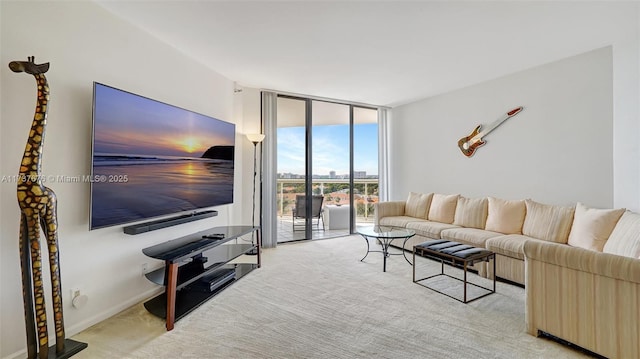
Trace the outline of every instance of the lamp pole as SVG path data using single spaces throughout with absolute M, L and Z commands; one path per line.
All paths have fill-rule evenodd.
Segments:
M 257 166 L 257 146 L 258 142 L 257 141 L 253 141 L 254 147 L 254 162 L 253 167 L 254 171 L 253 178 L 253 193 L 252 200 L 253 198 L 252 213 L 252 226 L 256 227 L 255 226 L 255 217 L 256 195 L 256 188 Z
M 254 146 L 253 179 L 253 185 L 252 208 L 252 227 L 255 227 L 255 218 L 256 196 L 256 188 L 257 166 L 257 144 L 261 142 L 265 136 L 264 134 L 246 134 L 247 138 L 252 142 Z M 255 245 L 255 230 L 252 233 L 252 244 Z M 256 253 L 250 253 L 248 254 L 258 254 Z

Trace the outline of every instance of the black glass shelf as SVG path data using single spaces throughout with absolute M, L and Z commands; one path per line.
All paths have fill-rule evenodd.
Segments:
M 177 262 L 191 257 L 196 253 L 200 253 L 218 246 L 237 238 L 251 233 L 259 229 L 259 227 L 247 226 L 226 226 L 224 227 L 218 227 L 198 232 L 176 239 L 145 248 L 142 250 L 144 254 L 152 258 L 173 262 Z M 202 237 L 208 235 L 219 234 L 223 236 L 222 239 Z
M 194 286 L 187 286 L 176 292 L 175 317 L 177 321 L 207 301 L 215 296 L 252 271 L 257 268 L 257 265 L 248 263 L 242 263 L 238 264 L 228 264 L 218 267 L 218 269 L 235 268 L 235 276 L 230 280 L 223 278 L 224 282 L 212 291 L 206 291 Z M 144 303 L 145 308 L 152 314 L 162 319 L 166 319 L 167 298 L 165 292 Z
M 156 316 L 166 319 L 166 330 L 173 330 L 175 322 L 250 272 L 261 267 L 260 234 L 260 227 L 250 226 L 227 226 L 212 228 L 152 246 L 141 250 L 146 256 L 165 261 L 165 267 L 144 275 L 152 282 L 165 286 L 165 292 L 143 303 L 147 310 Z M 229 262 L 251 252 L 258 255 L 250 260 L 238 259 L 235 264 Z M 252 235 L 251 240 L 230 242 L 246 235 Z
M 178 270 L 177 288 L 178 290 L 188 285 L 202 276 L 207 275 L 218 269 L 221 266 L 255 248 L 255 246 L 248 244 L 227 244 L 216 249 L 217 253 L 222 253 L 226 260 L 207 265 L 206 267 L 198 263 L 192 262 L 181 266 Z M 159 285 L 166 285 L 165 276 L 165 268 L 161 268 L 145 274 L 145 275 L 149 280 Z

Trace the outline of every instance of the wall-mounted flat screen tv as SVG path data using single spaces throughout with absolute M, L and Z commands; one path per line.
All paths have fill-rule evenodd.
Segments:
M 90 228 L 94 229 L 128 223 L 166 215 L 233 203 L 235 125 L 230 123 L 98 83 L 94 82 L 93 97 L 93 133 Z

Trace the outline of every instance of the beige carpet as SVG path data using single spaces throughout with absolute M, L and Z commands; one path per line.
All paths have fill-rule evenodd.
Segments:
M 582 358 L 584 354 L 546 339 L 536 338 L 525 333 L 524 312 L 524 289 L 504 283 L 498 283 L 497 292 L 467 305 L 413 283 L 411 266 L 399 255 L 388 259 L 386 274 L 382 272 L 382 257 L 380 253 L 370 253 L 364 262 L 360 262 L 366 247 L 363 239 L 359 235 L 304 243 L 288 244 L 264 251 L 264 267 L 253 272 L 178 322 L 172 332 L 164 332 L 163 321 L 146 312 L 141 303 L 73 337 L 90 345 L 75 358 L 360 358 Z M 436 273 L 440 267 L 437 263 L 423 259 L 419 261 L 419 273 Z M 440 284 L 461 295 L 461 289 L 444 282 Z M 490 284 L 488 280 L 471 275 L 479 284 Z

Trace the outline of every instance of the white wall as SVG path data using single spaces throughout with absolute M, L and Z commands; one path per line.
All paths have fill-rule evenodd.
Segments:
M 625 12 L 617 16 L 609 16 L 605 19 L 607 24 L 613 24 L 618 33 L 611 41 L 613 47 L 613 87 L 614 147 L 613 157 L 614 173 L 614 206 L 640 211 L 640 81 L 640 2 L 627 2 L 619 9 Z
M 260 90 L 255 88 L 239 87 L 241 89 L 242 105 L 238 112 L 242 114 L 242 118 L 245 124 L 242 140 L 250 145 L 244 154 L 243 161 L 246 165 L 249 172 L 242 179 L 242 188 L 247 191 L 247 205 L 243 208 L 242 217 L 247 219 L 246 224 L 251 223 L 252 215 L 252 205 L 251 200 L 253 192 L 253 181 L 254 145 L 246 138 L 246 134 L 252 134 L 263 133 L 260 125 L 261 119 L 261 101 Z M 256 197 L 255 220 L 255 225 L 260 225 L 260 183 L 259 177 L 256 177 Z M 255 169 L 260 170 L 261 146 L 259 143 L 256 149 L 257 164 Z
M 581 179 L 571 191 L 572 195 L 565 193 L 560 196 L 551 195 L 549 190 L 559 193 L 555 182 L 541 190 L 537 187 L 518 190 L 513 182 L 500 186 L 494 183 L 502 181 L 494 177 L 485 182 L 486 190 L 481 191 L 477 181 L 463 183 L 462 168 L 459 162 L 462 158 L 456 158 L 457 164 L 427 158 L 429 162 L 422 160 L 422 166 L 428 166 L 431 170 L 421 169 L 397 162 L 406 161 L 408 155 L 430 151 L 446 151 L 443 147 L 438 147 L 427 141 L 434 137 L 428 135 L 443 127 L 442 121 L 451 119 L 458 129 L 446 142 L 453 143 L 471 129 L 468 123 L 489 123 L 512 104 L 500 102 L 514 97 L 507 92 L 524 93 L 521 84 L 502 89 L 494 95 L 487 93 L 500 79 L 411 104 L 394 109 L 390 129 L 392 135 L 391 152 L 392 169 L 390 182 L 393 199 L 406 198 L 407 191 L 421 189 L 425 191 L 449 190 L 469 195 L 498 195 L 516 197 L 536 197 L 541 201 L 546 198 L 555 203 L 582 201 L 592 205 L 606 205 L 640 211 L 640 3 L 626 2 L 613 7 L 592 11 L 587 10 L 581 15 L 593 17 L 593 24 L 606 36 L 602 38 L 602 47 L 612 46 L 612 80 L 611 91 L 608 95 L 612 100 L 612 129 L 603 135 L 605 142 L 612 136 L 611 157 L 602 163 L 592 160 L 592 169 L 608 171 L 612 168 L 612 183 L 607 187 L 601 187 L 602 183 L 589 179 L 593 183 L 585 185 Z M 478 152 L 497 151 L 495 141 L 508 141 L 512 124 L 506 124 L 487 137 L 490 142 Z M 554 82 L 549 82 L 539 93 L 529 93 L 534 101 L 547 95 L 543 92 L 556 90 Z M 482 168 L 505 172 L 505 167 L 497 161 L 493 161 Z M 420 145 L 407 143 L 420 130 L 425 131 Z M 535 148 L 543 148 L 540 156 L 534 156 L 534 160 L 549 154 L 543 149 L 550 145 L 544 138 Z M 560 168 L 567 155 L 562 151 L 557 154 L 562 157 L 550 159 Z M 483 102 L 473 101 L 467 98 L 474 88 Z M 455 105 L 451 108 L 437 110 L 438 105 L 443 100 Z M 509 122 L 521 121 L 520 117 L 532 117 L 529 107 L 525 112 Z M 434 188 L 432 183 L 444 183 L 447 179 L 452 181 L 440 188 Z M 565 178 L 556 178 L 559 184 L 567 187 Z M 463 129 L 459 115 L 463 117 L 468 129 Z M 474 173 L 483 180 L 487 180 L 485 173 Z M 576 82 L 573 89 L 578 92 L 583 90 Z M 530 71 L 524 71 L 512 76 L 525 76 Z M 475 164 L 470 166 L 468 161 L 463 167 L 474 168 Z M 425 116 L 430 113 L 436 115 L 436 119 Z M 509 164 L 517 167 L 521 166 L 517 161 Z M 578 134 L 585 134 L 583 129 L 577 128 Z M 573 120 L 563 118 L 561 124 Z M 531 156 L 532 148 L 524 154 Z M 436 143 L 443 139 L 436 136 Z M 474 158 L 472 163 L 482 162 Z M 497 105 L 489 111 L 488 106 Z M 603 195 L 592 194 L 604 191 Z M 577 194 L 579 189 L 585 193 Z M 467 104 L 474 105 L 466 109 Z
M 545 203 L 570 204 L 580 201 L 592 206 L 613 207 L 613 97 L 612 47 L 604 48 L 446 94 L 394 108 L 390 128 L 392 199 L 404 199 L 409 191 L 423 192 L 456 193 L 471 197 L 482 196 L 494 196 L 509 199 L 531 198 Z M 522 113 L 508 120 L 485 138 L 487 144 L 479 148 L 473 157 L 466 158 L 457 147 L 457 140 L 469 134 L 477 124 L 487 125 L 511 109 L 521 105 L 526 108 Z
M 97 81 L 225 120 L 237 123 L 235 204 L 214 208 L 220 212 L 218 217 L 135 236 L 124 235 L 120 227 L 88 231 L 89 183 L 47 183 L 58 195 L 59 239 L 66 330 L 71 335 L 146 298 L 160 289 L 141 276 L 142 262 L 156 268 L 162 264 L 145 257 L 141 252 L 142 248 L 212 226 L 246 222 L 242 204 L 249 199 L 242 179 L 250 175 L 250 163 L 244 163 L 253 146 L 245 138 L 240 117 L 233 110 L 242 107 L 242 97 L 234 95 L 232 82 L 127 23 L 123 22 L 92 2 L 1 2 L 1 60 L 0 75 L 1 92 L 0 175 L 16 175 L 33 115 L 36 91 L 34 78 L 29 75 L 11 73 L 7 65 L 11 60 L 26 60 L 27 56 L 35 55 L 37 62 L 51 62 L 51 67 L 47 75 L 51 90 L 51 101 L 42 169 L 45 175 L 84 175 L 90 173 L 92 82 Z M 0 183 L 1 212 L 0 267 L 2 294 L 0 306 L 0 358 L 11 356 L 26 349 L 18 254 L 18 232 L 19 214 L 14 183 Z M 88 305 L 80 310 L 70 307 L 69 290 L 75 286 L 89 297 Z

